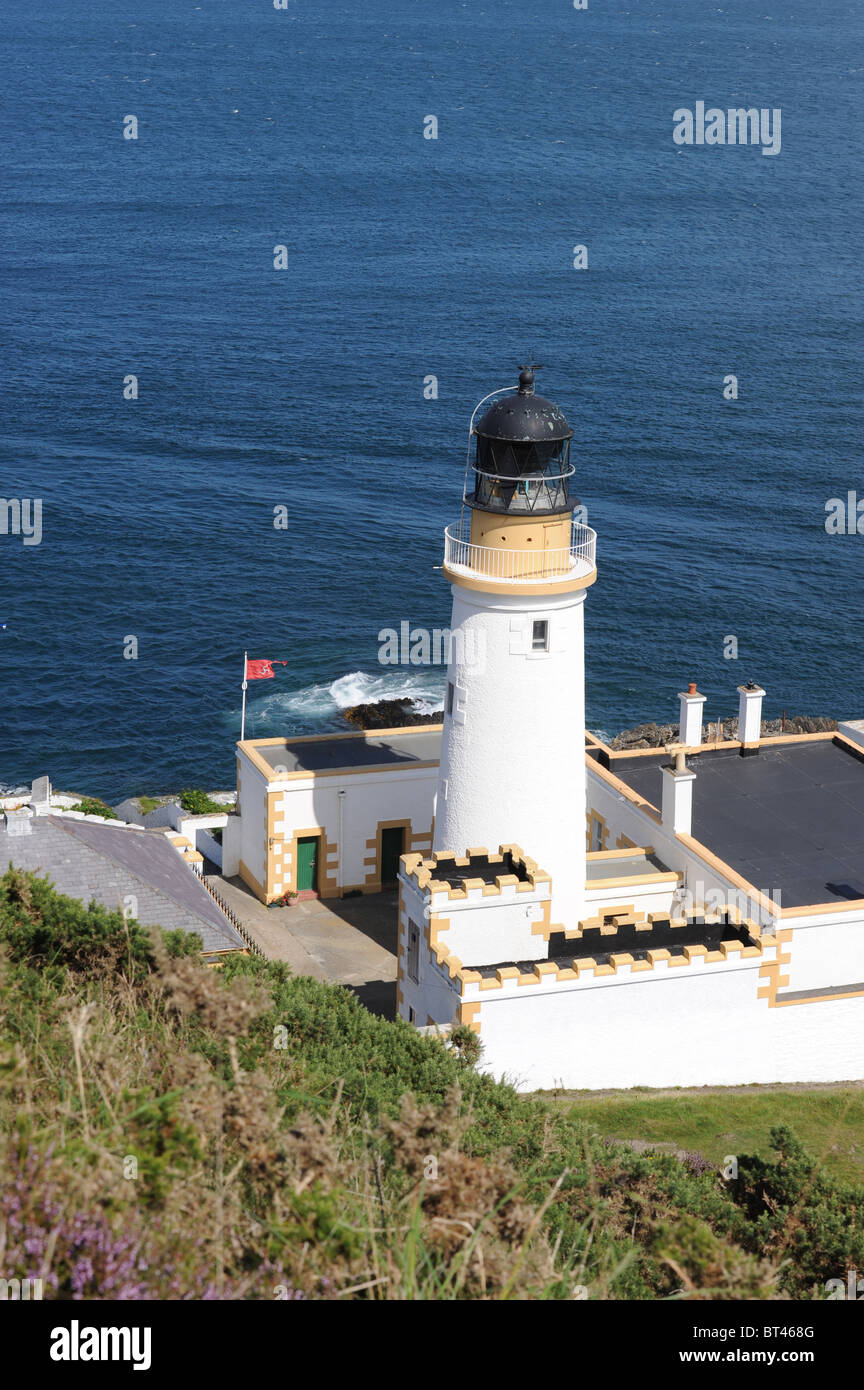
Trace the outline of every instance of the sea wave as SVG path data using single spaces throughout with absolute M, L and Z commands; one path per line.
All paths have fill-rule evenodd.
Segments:
M 403 698 L 411 699 L 418 713 L 434 713 L 443 709 L 443 675 L 410 669 L 377 674 L 360 671 L 350 672 L 329 683 L 314 684 L 293 692 L 274 691 L 262 701 L 258 709 L 270 716 L 289 716 L 313 722 L 325 720 L 354 705 Z

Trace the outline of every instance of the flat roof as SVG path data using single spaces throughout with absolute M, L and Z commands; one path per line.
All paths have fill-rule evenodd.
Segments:
M 622 856 L 607 856 L 597 859 L 588 858 L 586 865 L 586 880 L 589 885 L 594 880 L 631 877 L 635 879 L 643 879 L 654 873 L 668 873 L 670 869 L 653 852 L 647 855 L 637 850 L 632 855 Z
M 688 756 L 688 767 L 697 774 L 693 787 L 692 835 L 758 889 L 769 894 L 780 889 L 780 907 L 796 907 L 864 898 L 864 755 L 840 740 L 798 737 L 781 744 L 763 744 L 756 755 L 742 757 L 739 748 L 710 748 Z M 670 758 L 660 749 L 656 755 L 613 757 L 608 764 L 613 773 L 656 808 L 661 806 L 661 767 Z
M 289 773 L 351 770 L 391 764 L 437 763 L 440 759 L 442 733 L 439 726 L 420 726 L 396 730 L 366 731 L 336 735 L 260 740 L 247 740 L 246 744 L 272 769 L 285 768 Z
M 627 953 L 637 961 L 646 961 L 650 950 L 667 949 L 672 957 L 685 958 L 687 946 L 703 945 L 710 950 L 716 950 L 721 942 L 740 942 L 744 947 L 756 944 L 746 927 L 730 921 L 727 913 L 709 922 L 701 915 L 688 918 L 675 927 L 669 918 L 656 918 L 648 931 L 632 922 L 617 928 L 613 934 L 604 935 L 600 927 L 584 929 L 579 937 L 567 937 L 564 932 L 552 932 L 549 942 L 549 953 L 547 958 L 466 966 L 487 978 L 494 978 L 498 970 L 516 967 L 521 974 L 531 974 L 535 965 L 548 960 L 565 969 L 587 959 L 593 959 L 600 965 L 609 965 L 613 954 Z
M 446 883 L 453 889 L 462 889 L 466 880 L 481 879 L 485 885 L 493 885 L 499 876 L 514 876 L 521 882 L 527 882 L 531 876 L 524 861 L 507 848 L 499 853 L 474 852 L 463 855 L 439 853 L 432 859 L 421 860 L 422 868 L 428 868 L 434 881 Z

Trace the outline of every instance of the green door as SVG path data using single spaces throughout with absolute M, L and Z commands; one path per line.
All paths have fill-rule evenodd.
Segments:
M 317 890 L 317 861 L 319 836 L 306 838 L 301 838 L 298 842 L 297 880 L 296 885 L 298 892 L 304 891 Z
M 397 883 L 399 868 L 399 859 L 404 852 L 405 827 L 390 827 L 382 829 L 381 852 L 381 880 L 383 886 Z

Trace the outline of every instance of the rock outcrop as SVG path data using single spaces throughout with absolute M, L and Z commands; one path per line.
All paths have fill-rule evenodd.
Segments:
M 622 731 L 614 738 L 610 746 L 615 751 L 661 747 L 679 738 L 679 723 L 667 724 L 646 723 L 629 730 Z M 787 736 L 830 731 L 836 731 L 838 724 L 836 720 L 825 717 L 794 716 L 785 720 L 785 727 L 782 719 L 763 720 L 761 726 L 761 737 Z M 703 726 L 702 737 L 704 742 L 714 742 L 718 740 L 718 721 L 722 741 L 737 741 L 738 716 L 717 721 L 710 721 Z
M 444 712 L 422 713 L 417 710 L 414 701 L 407 697 L 403 697 L 362 704 L 344 709 L 342 713 L 347 722 L 361 729 L 381 729 L 440 723 Z

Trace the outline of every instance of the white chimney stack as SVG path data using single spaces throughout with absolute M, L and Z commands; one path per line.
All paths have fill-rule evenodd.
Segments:
M 739 694 L 738 738 L 745 748 L 757 748 L 761 737 L 762 703 L 765 691 L 751 680 L 748 684 L 738 687 Z
M 691 834 L 692 816 L 693 786 L 697 774 L 686 767 L 686 746 L 682 743 L 667 745 L 666 751 L 675 758 L 674 764 L 662 766 L 662 801 L 661 806 L 663 827 L 675 835 Z
M 679 692 L 680 712 L 680 730 L 679 734 L 680 742 L 689 747 L 698 747 L 702 741 L 702 724 L 703 708 L 707 697 L 698 692 L 696 683 L 691 681 L 687 692 Z

